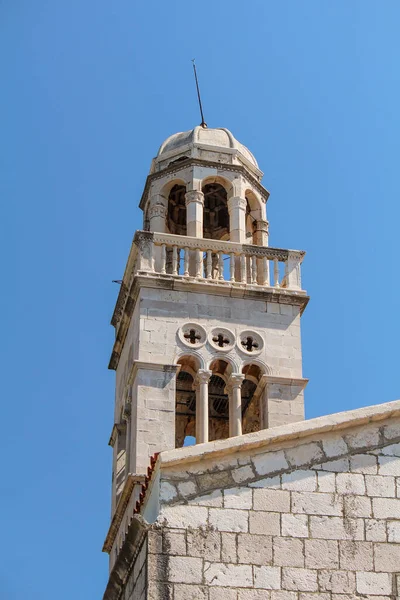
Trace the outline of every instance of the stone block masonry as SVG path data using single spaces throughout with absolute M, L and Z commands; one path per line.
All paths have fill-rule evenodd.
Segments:
M 282 443 L 280 448 L 272 448 L 265 451 L 255 450 L 246 454 L 244 443 L 241 451 L 213 462 L 204 454 L 203 461 L 185 464 L 185 477 L 191 484 L 192 494 L 181 499 L 179 491 L 180 472 L 176 466 L 161 468 L 161 478 L 177 490 L 173 501 L 161 499 L 161 511 L 152 535 L 167 539 L 179 535 L 181 551 L 179 557 L 157 553 L 149 555 L 149 563 L 166 556 L 165 571 L 149 597 L 153 600 L 164 598 L 196 598 L 292 600 L 351 600 L 361 596 L 370 600 L 396 597 L 396 578 L 400 571 L 400 496 L 396 474 L 400 466 L 400 421 L 365 424 L 349 431 L 326 433 L 318 439 Z M 219 501 L 217 505 L 210 504 L 210 494 Z M 182 514 L 185 510 L 187 518 L 183 527 Z M 170 596 L 164 596 L 167 585 Z M 223 480 L 223 487 L 216 485 Z
M 178 450 L 160 454 L 156 482 L 144 504 L 142 515 L 146 521 L 151 498 L 158 494 L 159 510 L 156 520 L 147 526 L 146 551 L 138 552 L 123 592 L 123 600 L 178 600 L 182 599 L 227 600 L 383 600 L 397 598 L 400 573 L 400 477 L 395 474 L 400 467 L 400 403 L 391 403 L 399 408 L 396 418 L 385 418 L 384 409 L 360 421 L 362 410 L 351 413 L 349 421 L 337 419 L 329 431 L 320 431 L 327 417 L 267 432 L 242 436 L 240 444 L 233 440 L 208 444 L 192 449 L 182 449 L 182 461 L 176 460 Z M 106 600 L 116 600 L 117 596 L 108 596 Z

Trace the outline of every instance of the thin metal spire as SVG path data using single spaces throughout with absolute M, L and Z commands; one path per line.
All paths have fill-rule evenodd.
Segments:
M 194 73 L 195 79 L 198 98 L 201 117 L 201 127 L 206 128 L 207 128 L 207 123 L 205 122 L 203 112 L 201 99 L 196 68 L 195 61 L 195 59 L 192 59 Z

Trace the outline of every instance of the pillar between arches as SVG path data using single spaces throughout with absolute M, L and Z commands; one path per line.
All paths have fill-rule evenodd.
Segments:
M 239 196 L 233 196 L 228 201 L 228 208 L 230 220 L 230 240 L 234 242 L 245 243 L 246 239 L 246 224 L 245 220 L 246 216 L 246 199 Z
M 203 191 L 194 190 L 186 192 L 185 197 L 187 216 L 187 235 L 190 236 L 199 238 L 203 237 L 203 219 L 204 197 Z
M 200 369 L 197 373 L 195 381 L 196 399 L 196 443 L 204 443 L 209 441 L 209 420 L 208 397 L 208 384 L 213 371 Z
M 242 417 L 241 394 L 241 386 L 245 376 L 241 374 L 237 374 L 233 373 L 230 378 L 227 385 L 227 389 L 229 400 L 229 437 L 232 437 L 242 435 Z

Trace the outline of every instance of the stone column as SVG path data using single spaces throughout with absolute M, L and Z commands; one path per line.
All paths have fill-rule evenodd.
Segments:
M 229 399 L 229 437 L 237 436 L 242 434 L 242 416 L 241 393 L 241 385 L 244 379 L 244 375 L 233 373 L 230 378 L 227 386 Z
M 201 238 L 203 237 L 203 220 L 204 198 L 203 192 L 195 190 L 186 192 L 185 199 L 187 214 L 187 235 L 189 236 Z
M 209 420 L 208 397 L 208 383 L 212 373 L 211 371 L 200 369 L 197 374 L 196 381 L 196 443 L 204 443 L 209 441 Z
M 228 200 L 228 207 L 230 222 L 230 240 L 234 242 L 245 243 L 246 241 L 246 201 L 244 197 L 234 196 Z
M 185 199 L 187 214 L 187 235 L 192 237 L 201 238 L 203 237 L 203 220 L 204 200 L 204 196 L 203 192 L 195 190 L 186 192 Z M 191 250 L 189 257 L 189 272 L 191 276 L 199 276 L 202 271 L 201 265 L 202 259 L 202 252 L 199 250 Z
M 260 219 L 254 222 L 254 241 L 255 245 L 264 247 L 268 247 L 269 229 L 269 225 L 268 221 Z M 259 284 L 270 286 L 270 276 L 269 261 L 265 258 L 257 258 L 257 279 Z

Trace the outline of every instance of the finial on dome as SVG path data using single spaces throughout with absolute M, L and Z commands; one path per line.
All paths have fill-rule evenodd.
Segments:
M 195 59 L 192 59 L 194 73 L 195 79 L 198 98 L 201 117 L 201 122 L 200 126 L 205 129 L 206 127 L 207 129 L 207 123 L 205 122 L 203 112 L 201 99 L 199 87 L 197 74 L 195 62 Z

